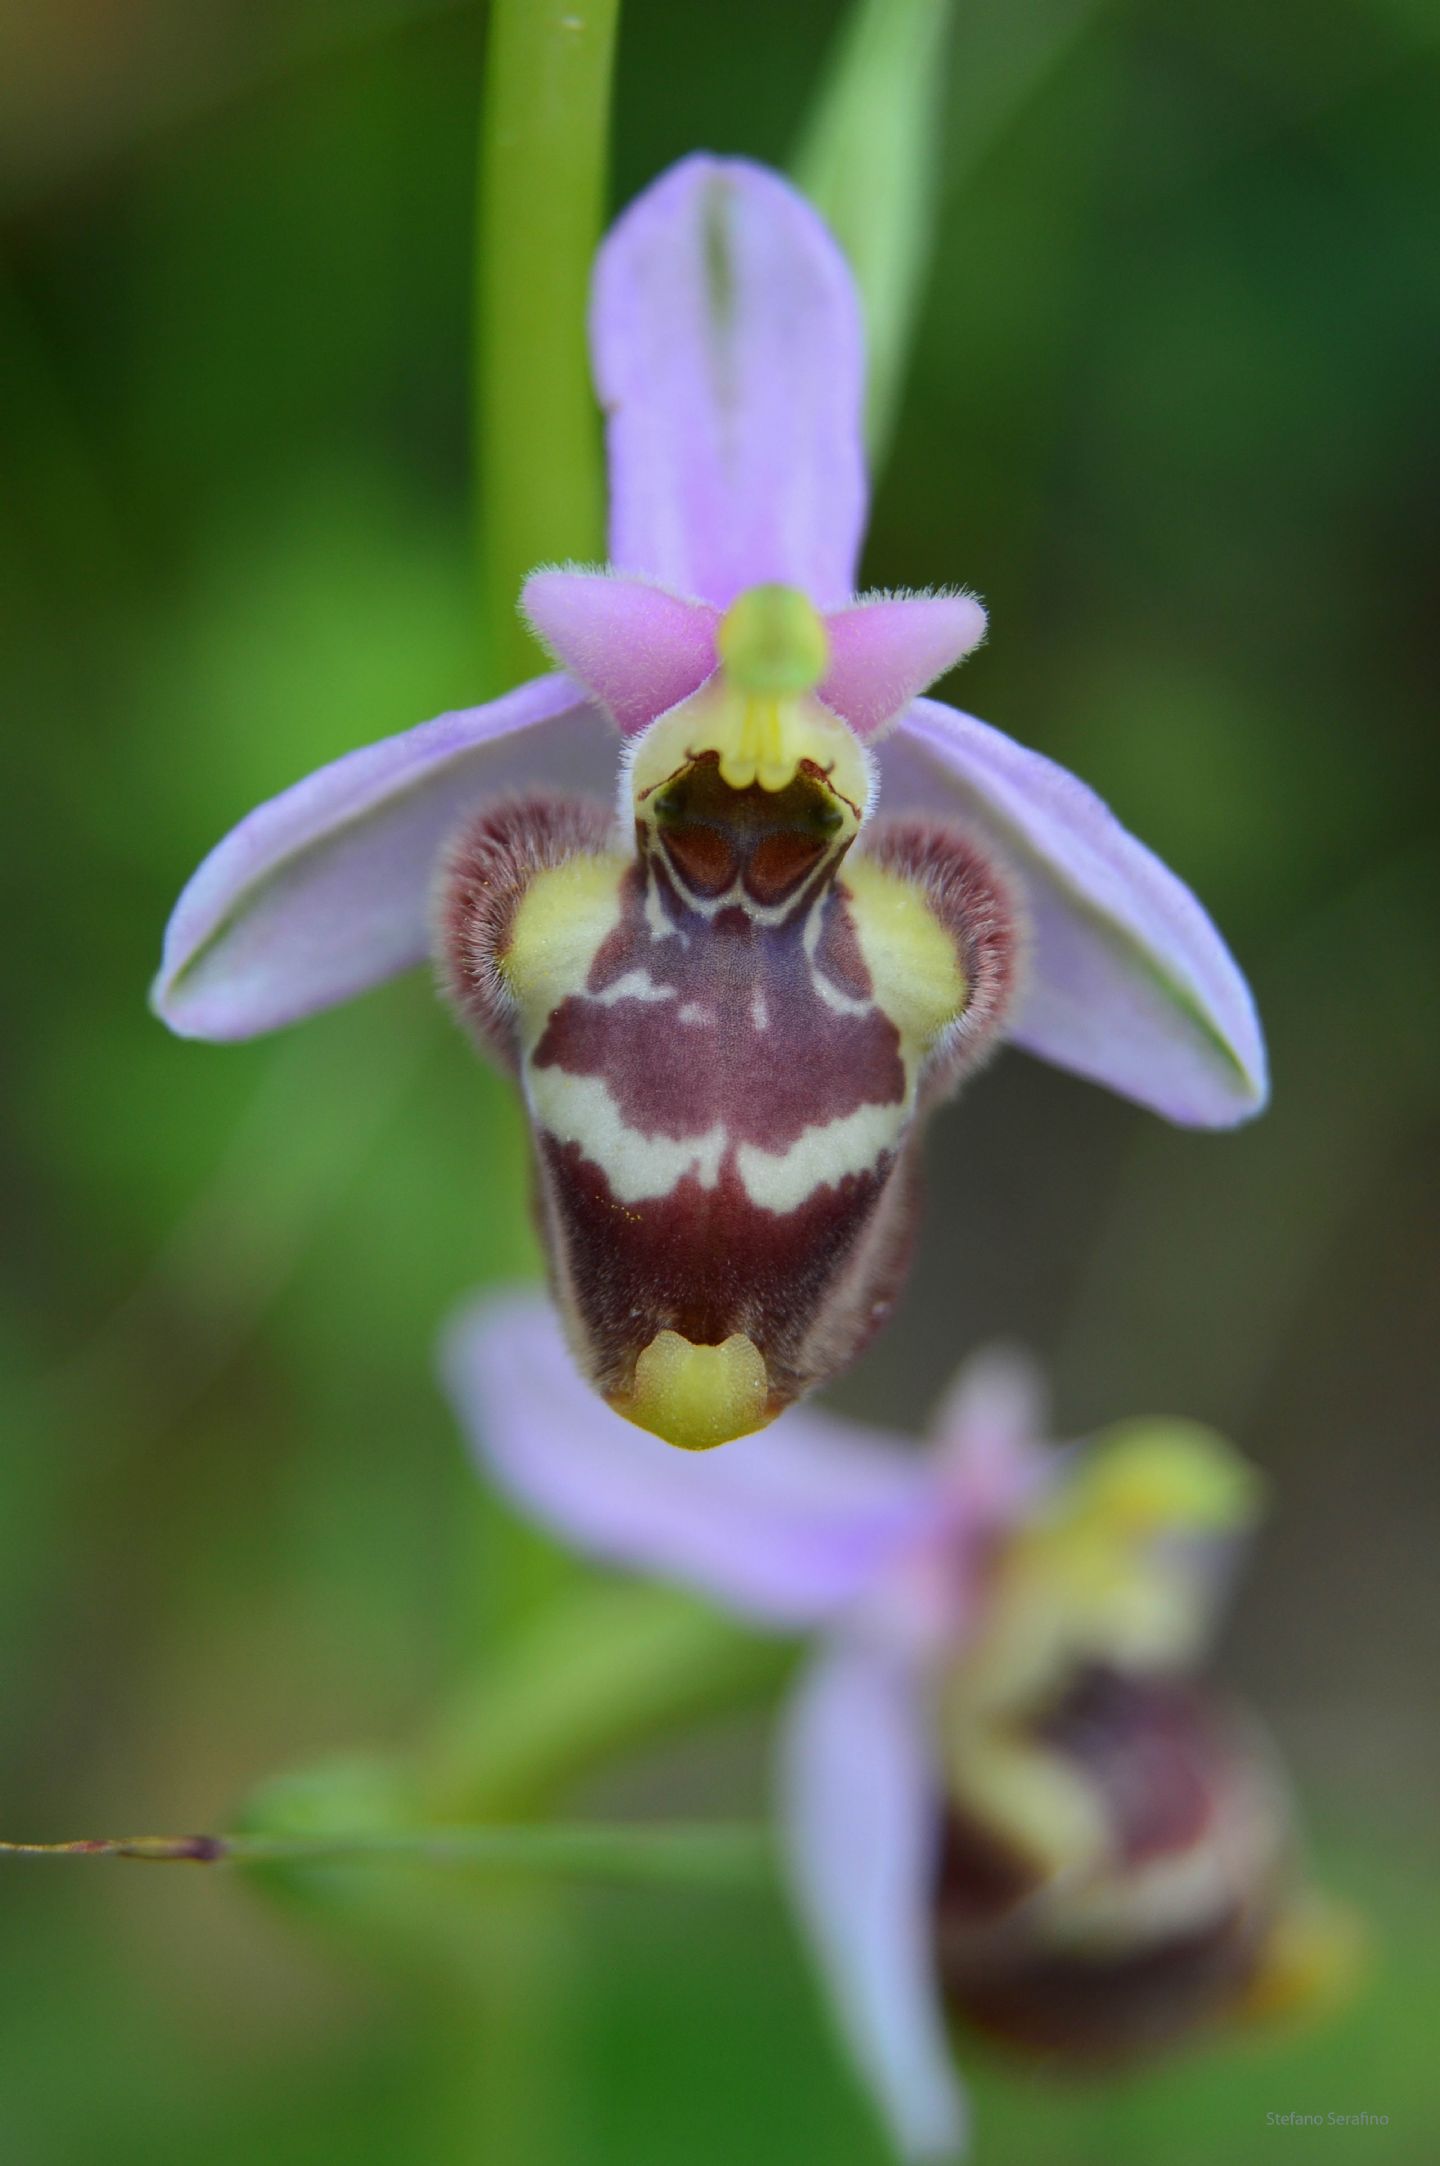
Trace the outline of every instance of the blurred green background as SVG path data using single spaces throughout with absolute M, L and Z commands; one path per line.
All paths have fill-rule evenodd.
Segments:
M 474 1283 L 534 1272 L 520 1123 L 417 980 L 274 1041 L 216 1050 L 170 1040 L 143 1005 L 166 911 L 200 854 L 250 805 L 339 751 L 471 698 L 477 686 L 465 410 L 480 12 L 445 0 L 13 0 L 0 18 L 0 592 L 5 730 L 0 1539 L 0 1826 L 12 1837 L 220 1825 L 271 1771 L 357 1745 L 403 1746 L 468 1665 L 515 1547 L 480 1505 L 430 1373 L 435 1320 Z M 901 426 L 878 496 L 866 570 L 872 583 L 970 582 L 991 605 L 992 639 L 963 675 L 965 703 L 1080 771 L 1207 899 L 1254 980 L 1274 1048 L 1274 1111 L 1238 1137 L 1190 1136 L 1010 1053 L 936 1126 L 923 1252 L 899 1321 L 834 1400 L 916 1430 L 959 1353 L 996 1333 L 1027 1342 L 1054 1367 L 1060 1433 L 1152 1409 L 1214 1420 L 1273 1472 L 1276 1509 L 1229 1633 L 1226 1666 L 1266 1707 L 1299 1775 L 1326 1879 L 1376 1919 L 1376 1982 L 1350 2015 L 1315 2037 L 1069 2094 L 975 2061 L 983 2161 L 1268 2160 L 1287 2144 L 1426 2163 L 1440 2154 L 1436 1675 L 1437 997 L 1435 670 L 1440 21 L 1425 2 L 961 0 L 947 77 L 942 224 Z M 387 1959 L 216 1874 L 12 1865 L 0 1878 L 0 2160 L 6 2166 L 483 2161 L 485 2166 L 824 2166 L 885 2156 L 778 1907 L 758 1896 L 565 1893 L 529 1922 L 452 1884 L 445 1902 L 507 1977 L 503 1994 L 412 1947 Z M 840 10 L 819 0 L 627 1 L 619 58 L 614 200 L 693 146 L 787 158 Z M 584 1809 L 744 1813 L 764 1795 L 765 1723 L 758 1709 L 657 1747 L 579 1800 Z M 1274 2130 L 1266 2113 L 1388 2113 L 1379 2130 Z

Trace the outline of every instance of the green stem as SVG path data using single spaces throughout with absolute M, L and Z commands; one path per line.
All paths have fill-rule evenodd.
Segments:
M 633 1884 L 765 1885 L 773 1872 L 769 1833 L 759 1825 L 707 1824 L 486 1826 L 298 1834 L 247 1834 L 100 1838 L 55 1844 L 0 1843 L 0 1855 L 40 1858 L 106 1857 L 152 1862 L 250 1865 L 419 1863 L 507 1874 L 541 1874 Z
M 611 79 L 619 0 L 492 0 L 480 133 L 474 404 L 477 509 L 480 523 L 482 656 L 492 691 L 537 673 L 538 653 L 515 611 L 520 585 L 536 564 L 568 559 L 595 560 L 603 551 L 603 503 L 597 418 L 589 381 L 585 321 L 591 266 L 604 211 Z

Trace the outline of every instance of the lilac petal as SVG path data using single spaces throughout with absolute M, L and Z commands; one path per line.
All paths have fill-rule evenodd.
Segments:
M 619 567 L 723 606 L 751 584 L 776 581 L 801 587 L 823 608 L 850 596 L 867 505 L 861 432 L 863 361 L 858 305 L 851 274 L 832 236 L 804 199 L 778 176 L 748 161 L 695 156 L 673 168 L 631 205 L 612 230 L 598 258 L 591 327 L 596 382 L 608 420 L 612 561 Z
M 481 1299 L 461 1311 L 444 1336 L 440 1362 L 447 1391 L 484 1470 L 536 1520 L 592 1555 L 690 1585 L 744 1616 L 790 1627 L 825 1617 L 856 1597 L 925 1521 L 932 1483 L 919 1457 L 877 1436 L 821 1414 L 791 1410 L 767 1430 L 699 1455 L 683 1453 L 614 1414 L 575 1371 L 550 1305 L 533 1294 Z
M 919 1670 L 890 1653 L 848 1637 L 835 1640 L 808 1671 L 787 1717 L 782 1741 L 781 1800 L 788 1871 L 798 1910 L 811 1935 L 843 2033 L 907 2161 L 952 2159 L 963 2149 L 966 2127 L 964 2100 L 948 2043 L 935 1972 L 933 1906 L 941 1822 L 940 1789 L 926 1731 Z
M 1030 963 L 1011 1037 L 1028 1051 L 1110 1087 L 1184 1125 L 1223 1127 L 1259 1112 L 1268 1094 L 1265 1049 L 1250 992 L 1219 933 L 1193 894 L 1074 775 L 985 724 L 935 701 L 918 700 L 880 750 L 882 786 L 887 810 L 956 815 L 980 837 L 990 836 L 1017 876 L 1029 921 Z
M 914 595 L 863 597 L 851 607 L 828 615 L 825 623 L 830 647 L 829 669 L 818 695 L 827 706 L 843 716 L 862 737 L 872 737 L 902 713 L 917 696 L 981 642 L 987 625 L 982 605 L 966 595 Z
M 186 885 L 167 928 L 151 1005 L 182 1036 L 221 1041 L 248 1038 L 342 1001 L 426 958 L 431 884 L 444 841 L 479 800 L 498 791 L 547 783 L 613 792 L 618 750 L 613 732 L 571 680 L 554 675 L 541 678 L 484 707 L 452 713 L 348 754 L 256 809 L 213 850 Z
M 699 688 L 717 667 L 715 636 L 719 613 L 710 604 L 683 599 L 646 581 L 600 571 L 544 570 L 529 577 L 521 603 L 532 628 L 563 668 L 587 687 L 626 735 L 634 734 Z

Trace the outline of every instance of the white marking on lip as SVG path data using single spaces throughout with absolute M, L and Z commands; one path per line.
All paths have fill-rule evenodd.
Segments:
M 647 874 L 643 881 L 644 895 L 643 908 L 647 928 L 658 942 L 674 936 L 684 947 L 689 945 L 689 937 L 682 928 L 675 924 L 666 911 L 654 879 Z
M 909 1093 L 903 1103 L 865 1104 L 846 1115 L 808 1127 L 783 1151 L 773 1153 L 751 1144 L 742 1144 L 735 1155 L 738 1172 L 751 1202 L 779 1213 L 791 1212 L 819 1188 L 837 1185 L 843 1177 L 873 1170 L 884 1154 L 896 1145 L 910 1114 Z
M 651 1003 L 663 1002 L 675 998 L 675 988 L 658 984 L 643 969 L 634 969 L 626 972 L 603 990 L 586 996 L 597 1004 L 611 1006 L 628 999 Z
M 870 998 L 857 998 L 848 994 L 826 977 L 817 961 L 818 946 L 824 926 L 824 896 L 818 897 L 807 918 L 803 936 L 803 949 L 813 987 L 820 999 L 835 1012 L 852 1017 L 872 1013 L 876 1003 Z
M 757 1033 L 768 1029 L 770 1020 L 768 1004 L 763 986 L 758 985 L 752 990 L 750 1009 L 752 1024 Z
M 782 924 L 805 906 L 806 897 L 827 884 L 835 862 L 834 850 L 827 851 L 797 890 L 777 904 L 765 905 L 756 901 L 745 888 L 742 876 L 738 875 L 725 891 L 715 896 L 700 896 L 689 886 L 676 864 L 661 845 L 665 871 L 686 909 L 698 917 L 712 920 L 723 912 L 739 909 L 755 924 L 762 927 Z M 647 878 L 647 921 L 658 931 L 649 906 L 653 885 Z M 675 931 L 675 927 L 667 923 L 666 931 Z
M 709 1026 L 713 1019 L 710 1011 L 698 1002 L 690 1001 L 682 1005 L 677 1012 L 677 1020 L 681 1023 L 700 1026 Z
M 527 1095 L 535 1122 L 560 1144 L 575 1143 L 603 1172 L 617 1202 L 633 1203 L 666 1195 L 692 1173 L 703 1188 L 713 1188 L 718 1180 L 728 1135 L 722 1122 L 698 1136 L 679 1139 L 645 1134 L 626 1123 L 606 1081 L 595 1076 L 576 1076 L 554 1065 L 527 1071 Z

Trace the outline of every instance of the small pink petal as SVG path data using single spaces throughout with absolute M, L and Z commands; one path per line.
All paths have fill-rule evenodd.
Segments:
M 715 633 L 719 612 L 710 604 L 681 598 L 647 581 L 602 571 L 542 570 L 528 578 L 521 605 L 533 629 L 563 668 L 587 687 L 626 735 L 636 734 L 662 713 L 692 694 L 716 668 Z
M 877 734 L 935 681 L 979 644 L 986 630 L 986 615 L 980 604 L 969 596 L 921 595 L 865 598 L 826 617 L 831 659 L 819 698 L 866 739 Z

